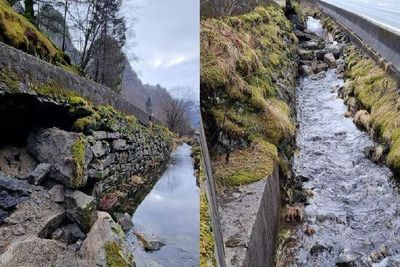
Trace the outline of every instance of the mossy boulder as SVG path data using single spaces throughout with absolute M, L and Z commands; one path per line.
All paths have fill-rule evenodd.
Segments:
M 110 267 L 128 267 L 135 266 L 132 255 L 128 251 L 124 241 L 124 234 L 121 228 L 111 217 L 107 212 L 98 212 L 98 218 L 91 229 L 82 245 L 81 251 L 84 258 L 97 266 Z
M 67 190 L 65 197 L 66 207 L 68 216 L 73 220 L 77 222 L 81 229 L 85 232 L 89 232 L 92 226 L 97 219 L 96 201 L 95 198 L 77 190 Z
M 54 179 L 62 183 L 69 188 L 80 188 L 85 186 L 87 181 L 87 176 L 86 169 L 93 156 L 85 137 L 81 134 L 72 132 L 68 132 L 57 128 L 50 128 L 46 129 L 40 129 L 32 132 L 28 138 L 28 149 L 32 155 L 34 155 L 39 162 L 52 165 L 49 177 Z

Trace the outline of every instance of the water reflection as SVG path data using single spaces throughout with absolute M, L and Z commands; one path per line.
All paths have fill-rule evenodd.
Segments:
M 167 169 L 150 193 L 140 205 L 133 216 L 134 230 L 153 240 L 161 241 L 167 245 L 163 247 L 158 251 L 146 253 L 133 233 L 128 233 L 128 240 L 132 246 L 135 261 L 138 267 L 146 266 L 198 266 L 199 262 L 199 200 L 198 196 L 199 192 L 194 175 L 192 160 L 190 156 L 191 148 L 185 144 L 177 148 L 177 149 L 171 156 L 171 162 Z

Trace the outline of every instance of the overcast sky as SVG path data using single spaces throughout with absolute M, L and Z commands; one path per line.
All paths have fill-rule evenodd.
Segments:
M 199 91 L 199 0 L 123 0 L 122 14 L 125 16 L 128 28 L 126 52 L 134 69 L 138 74 L 144 83 L 155 84 L 160 84 L 168 89 L 176 87 L 190 87 L 197 95 Z M 138 56 L 140 61 L 134 62 L 134 55 Z M 132 28 L 135 33 L 135 37 L 131 30 Z

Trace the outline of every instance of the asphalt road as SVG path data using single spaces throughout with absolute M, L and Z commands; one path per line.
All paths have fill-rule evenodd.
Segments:
M 363 16 L 373 20 L 383 25 L 396 31 L 396 32 L 400 32 L 400 0 L 321 0 L 323 1 L 337 6 L 352 12 Z

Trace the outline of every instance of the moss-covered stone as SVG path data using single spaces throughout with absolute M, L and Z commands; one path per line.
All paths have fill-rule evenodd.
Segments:
M 132 266 L 132 265 L 129 260 L 125 256 L 122 250 L 119 245 L 115 242 L 114 241 L 110 241 L 105 243 L 106 259 L 107 263 L 107 267 L 128 267 Z
M 19 91 L 20 86 L 20 82 L 18 77 L 12 70 L 5 68 L 3 68 L 0 72 L 0 82 L 3 82 L 11 92 L 15 93 Z
M 72 180 L 71 181 L 72 185 L 71 186 L 75 188 L 79 188 L 84 182 L 84 171 L 86 147 L 87 143 L 86 139 L 81 135 L 74 143 L 72 147 L 72 159 L 75 165 L 75 174 Z

